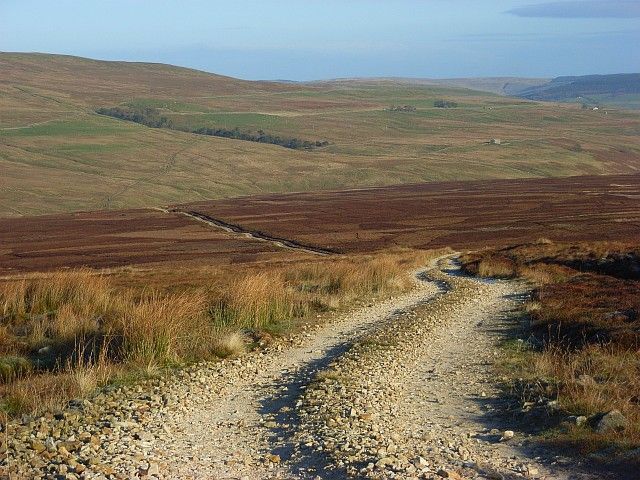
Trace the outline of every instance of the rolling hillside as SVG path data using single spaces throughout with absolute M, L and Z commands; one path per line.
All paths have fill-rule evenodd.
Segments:
M 588 105 L 610 105 L 631 108 L 640 108 L 640 74 L 615 74 L 611 75 L 598 75 L 558 77 L 543 85 L 535 85 L 515 93 L 515 96 L 532 100 L 549 101 L 570 101 L 584 103 Z
M 0 217 L 87 210 L 144 207 L 262 193 L 334 189 L 434 181 L 563 176 L 591 174 L 636 173 L 640 165 L 640 115 L 627 111 L 592 112 L 573 105 L 540 104 L 481 92 L 438 85 L 409 84 L 396 81 L 340 81 L 312 84 L 250 82 L 167 65 L 98 61 L 66 56 L 35 54 L 0 54 L 0 167 L 3 173 L 0 187 Z M 308 151 L 263 143 L 189 133 L 209 130 L 236 131 L 247 137 L 261 135 L 314 142 L 325 145 Z M 150 112 L 172 128 L 156 128 L 95 113 L 100 108 Z M 435 108 L 435 101 L 454 102 L 456 108 Z M 406 111 L 394 111 L 391 106 L 410 106 Z M 501 145 L 488 144 L 492 138 L 501 138 Z

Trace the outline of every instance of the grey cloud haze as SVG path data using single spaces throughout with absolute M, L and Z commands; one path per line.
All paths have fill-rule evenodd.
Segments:
M 636 0 L 586 0 L 584 1 L 571 1 L 553 2 L 529 5 L 512 9 L 507 12 L 522 17 L 561 18 L 634 18 L 640 17 L 640 1 Z

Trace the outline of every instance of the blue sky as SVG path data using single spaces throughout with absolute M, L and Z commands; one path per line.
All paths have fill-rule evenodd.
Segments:
M 540 2 L 533 0 L 237 0 L 214 1 L 194 0 L 55 0 L 0 0 L 0 51 L 32 51 L 70 54 L 102 59 L 164 62 L 249 79 L 282 79 L 303 80 L 357 76 L 458 77 L 491 76 L 549 76 L 640 71 L 640 0 L 599 0 Z

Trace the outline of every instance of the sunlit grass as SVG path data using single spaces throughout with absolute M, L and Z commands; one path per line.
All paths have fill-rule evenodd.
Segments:
M 375 297 L 379 298 L 405 290 L 412 285 L 410 270 L 424 264 L 439 252 L 403 250 L 386 254 L 346 257 L 300 262 L 240 272 L 212 270 L 209 276 L 175 289 L 126 286 L 129 282 L 120 277 L 116 285 L 113 278 L 88 269 L 71 270 L 0 283 L 0 316 L 3 320 L 0 336 L 0 392 L 3 396 L 2 408 L 11 413 L 38 411 L 63 403 L 66 398 L 85 394 L 116 377 L 126 376 L 127 372 L 146 371 L 203 360 L 239 355 L 249 347 L 249 337 L 265 332 L 278 335 L 288 332 L 308 319 L 316 319 L 317 315 L 352 305 L 355 300 Z

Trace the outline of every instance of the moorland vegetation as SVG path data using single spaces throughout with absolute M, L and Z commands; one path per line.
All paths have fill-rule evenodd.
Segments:
M 506 364 L 511 390 L 528 405 L 533 405 L 546 398 L 560 423 L 551 423 L 553 441 L 578 446 L 585 451 L 613 447 L 620 449 L 637 448 L 640 443 L 640 248 L 633 242 L 600 242 L 558 243 L 543 239 L 537 242 L 471 253 L 462 258 L 467 271 L 484 277 L 523 278 L 533 285 L 532 297 L 524 306 L 523 341 L 515 348 Z M 601 420 L 613 411 L 617 424 L 609 428 Z
M 265 341 L 297 329 L 306 322 L 319 322 L 319 317 L 374 297 L 381 298 L 410 288 L 414 284 L 407 272 L 424 263 L 438 252 L 399 250 L 375 255 L 360 255 L 311 261 L 301 261 L 265 269 L 257 268 L 221 270 L 203 267 L 206 271 L 182 271 L 182 278 L 197 278 L 206 280 L 176 285 L 170 275 L 152 288 L 145 282 L 136 284 L 125 271 L 108 275 L 89 269 L 59 271 L 20 279 L 6 279 L 0 283 L 0 388 L 1 408 L 10 415 L 57 410 L 69 399 L 86 395 L 108 382 L 133 380 L 143 375 L 162 372 L 168 367 L 236 355 Z

